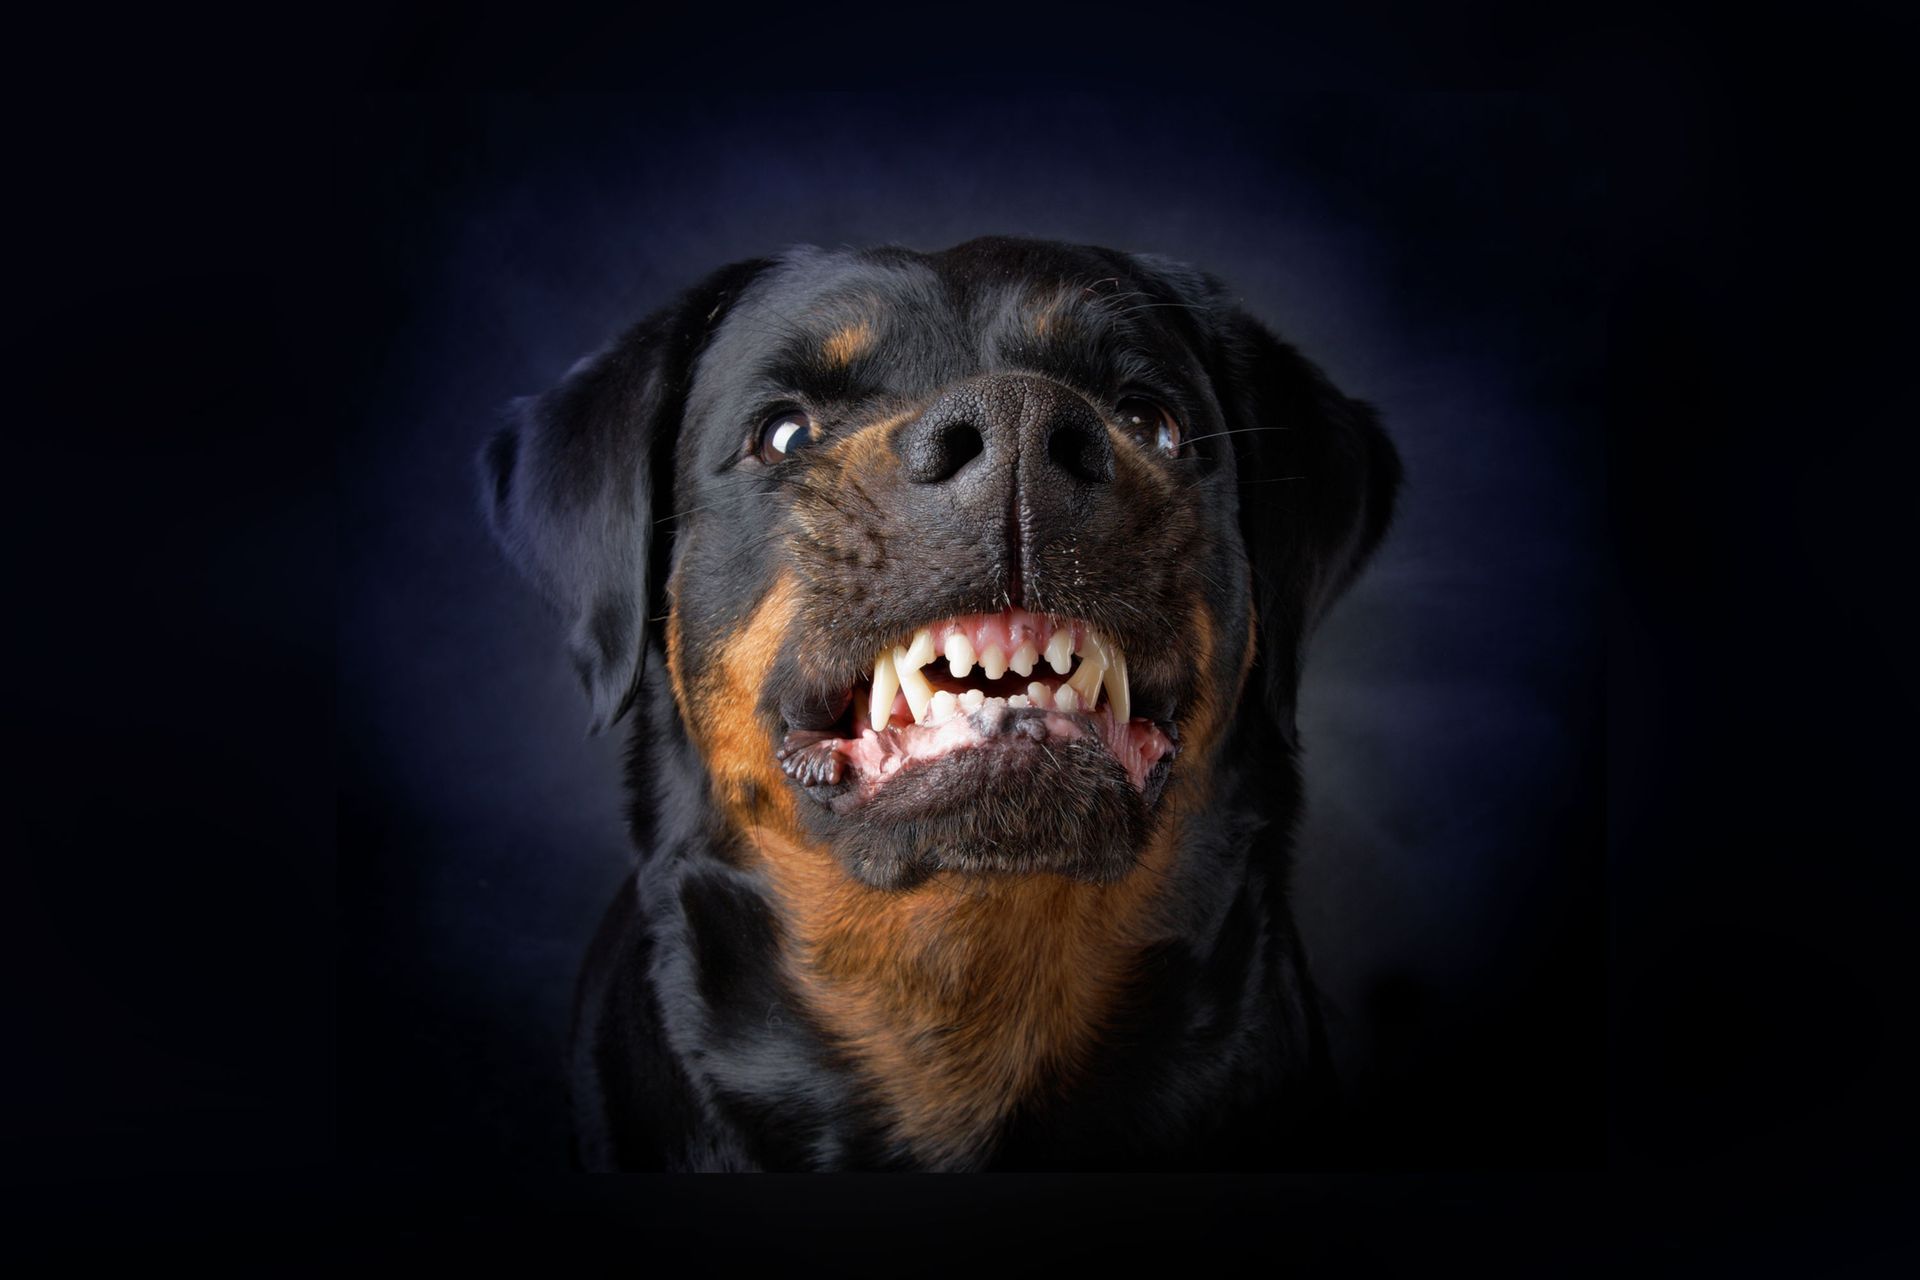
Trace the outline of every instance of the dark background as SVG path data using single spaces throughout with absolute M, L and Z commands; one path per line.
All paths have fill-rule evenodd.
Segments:
M 1895 802 L 1907 792 L 1914 685 L 1901 632 L 1887 621 L 1913 465 L 1907 214 L 1894 185 L 1903 114 L 1885 31 L 1869 22 L 1838 57 L 1775 27 L 1764 66 L 1845 80 L 1845 96 L 1780 99 L 1717 29 L 1639 31 L 1509 59 L 1532 95 L 1213 98 L 1129 85 L 1104 96 L 966 96 L 911 102 L 672 93 L 602 101 L 413 96 L 64 96 L 23 152 L 37 179 L 8 337 L 29 379 L 13 470 L 21 610 L 16 720 L 37 746 L 17 777 L 23 857 L 7 899 L 10 1203 L 49 1249 L 224 1245 L 249 1250 L 542 1249 L 555 1240 L 760 1249 L 877 1206 L 943 1230 L 1069 1201 L 1093 1217 L 1168 1225 L 1167 1257 L 1251 1214 L 1285 1238 L 1264 1256 L 1419 1258 L 1429 1242 L 1589 1258 L 1613 1248 L 1871 1265 L 1908 1175 L 1906 938 L 1913 882 Z M 553 624 L 487 547 L 471 502 L 471 455 L 502 399 L 546 387 L 573 358 L 713 264 L 791 240 L 941 244 L 997 229 L 1170 252 L 1219 272 L 1350 391 L 1379 404 L 1411 470 L 1401 524 L 1314 646 L 1303 713 L 1309 787 L 1297 896 L 1366 1125 L 1355 1177 L 1005 1184 L 1000 1190 L 585 1188 L 565 1177 L 557 1082 L 565 992 L 589 928 L 624 867 L 609 739 L 589 740 Z
M 1215 271 L 1344 387 L 1380 407 L 1411 475 L 1392 541 L 1318 639 L 1301 708 L 1310 783 L 1297 872 L 1300 913 L 1365 1129 L 1353 1149 L 1357 1167 L 1597 1166 L 1603 1157 L 1601 634 L 1601 368 L 1605 327 L 1605 171 L 1592 136 L 1554 100 L 1527 97 L 1140 101 L 1136 96 L 991 96 L 768 96 L 681 108 L 623 100 L 381 104 L 367 124 L 393 151 L 377 190 L 383 271 L 406 310 L 384 370 L 342 447 L 342 900 L 351 938 L 342 997 L 343 1134 L 370 1159 L 561 1167 L 566 1153 L 558 1074 L 569 993 L 592 927 L 630 863 L 617 784 L 621 734 L 592 742 L 556 623 L 495 553 L 477 517 L 472 456 L 507 400 L 556 383 L 568 365 L 720 263 L 798 242 L 940 247 L 993 231 L 1163 252 Z
M 796 242 L 941 247 L 986 232 L 1062 238 L 1166 254 L 1210 268 L 1388 422 L 1410 476 L 1392 541 L 1318 638 L 1302 698 L 1308 799 L 1296 879 L 1299 912 L 1363 1123 L 1352 1149 L 1355 1167 L 1598 1166 L 1603 1159 L 1602 371 L 1605 318 L 1604 167 L 1583 127 L 1551 98 L 1167 100 L 1074 95 L 767 97 L 675 109 L 628 100 L 384 104 L 373 122 L 397 160 L 381 177 L 382 268 L 407 315 L 341 451 L 341 898 L 351 940 L 342 989 L 343 1140 L 368 1160 L 565 1167 L 559 1070 L 571 984 L 593 926 L 630 864 L 621 818 L 620 733 L 592 741 L 557 623 L 503 564 L 476 517 L 474 453 L 506 401 L 555 383 L 570 364 L 716 265 Z

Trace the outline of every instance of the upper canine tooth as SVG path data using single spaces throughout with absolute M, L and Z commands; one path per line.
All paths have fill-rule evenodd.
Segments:
M 1130 718 L 1130 691 L 1125 653 L 1115 645 L 1109 652 L 1113 662 L 1108 668 L 1104 676 L 1104 687 L 1108 703 L 1117 724 L 1125 724 Z
M 1107 666 L 1105 647 L 1089 634 L 1081 660 L 1073 675 L 1067 680 L 1067 686 L 1075 689 L 1081 708 L 1091 711 L 1096 706 L 1101 685 Z
M 1023 678 L 1030 676 L 1038 659 L 1038 652 L 1031 640 L 1026 640 L 1019 645 L 1008 660 L 1008 665 L 1015 673 Z
M 903 650 L 896 650 L 896 661 L 903 670 L 909 667 L 917 669 L 926 665 L 935 656 L 936 650 L 930 629 L 923 628 L 915 633 L 910 644 Z
M 876 658 L 869 709 L 870 724 L 876 729 L 886 729 L 899 686 L 893 655 L 889 652 L 883 652 Z
M 924 723 L 935 692 L 917 664 L 909 665 L 907 661 L 909 650 L 897 647 L 894 652 L 894 663 L 901 691 L 906 697 L 915 723 Z
M 1055 631 L 1045 647 L 1045 658 L 1055 674 L 1066 675 L 1070 667 L 1073 654 L 1072 634 L 1070 629 L 1064 627 Z
M 989 644 L 981 654 L 979 659 L 984 675 L 991 680 L 997 680 L 1005 674 L 1008 665 L 1006 655 L 998 644 Z
M 944 654 L 948 661 L 951 674 L 956 679 L 965 678 L 973 667 L 976 655 L 972 643 L 966 635 L 960 632 L 955 632 L 947 638 L 944 649 Z

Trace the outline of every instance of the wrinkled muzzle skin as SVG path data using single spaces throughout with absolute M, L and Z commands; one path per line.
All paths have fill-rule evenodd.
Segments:
M 486 501 L 496 537 L 570 622 L 569 647 L 601 728 L 636 708 L 628 766 L 638 879 L 604 926 L 581 983 L 576 1084 L 585 1163 L 608 1168 L 1083 1167 L 1258 1163 L 1325 1098 L 1325 1045 L 1285 895 L 1287 843 L 1300 794 L 1293 708 L 1306 638 L 1385 533 L 1400 464 L 1370 412 L 1235 305 L 1218 282 L 1178 263 L 1097 248 L 992 237 L 936 253 L 799 249 L 722 269 L 526 403 L 485 452 Z

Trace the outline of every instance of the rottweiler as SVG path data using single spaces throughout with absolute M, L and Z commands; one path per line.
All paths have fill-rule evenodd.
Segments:
M 722 268 L 511 412 L 482 452 L 483 500 L 497 541 L 563 615 L 597 730 L 631 712 L 627 812 L 638 863 L 592 943 L 577 991 L 570 1076 L 579 1164 L 594 1170 L 1233 1169 L 1324 1160 L 1335 1096 L 1321 1017 L 1287 895 L 1290 832 L 1302 794 L 1294 709 L 1307 637 L 1384 536 L 1402 468 L 1375 415 L 1244 310 L 1215 278 L 1170 259 L 1100 248 L 995 236 L 936 252 L 800 248 Z

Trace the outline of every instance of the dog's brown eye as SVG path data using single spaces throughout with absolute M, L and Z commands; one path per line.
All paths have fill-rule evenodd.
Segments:
M 770 419 L 761 429 L 755 452 L 762 461 L 771 463 L 780 461 L 814 443 L 818 437 L 818 428 L 809 415 L 803 411 L 790 411 Z
M 1118 404 L 1117 409 L 1121 425 L 1132 433 L 1144 445 L 1156 448 L 1169 456 L 1178 456 L 1181 442 L 1181 434 L 1179 424 L 1172 414 L 1157 402 L 1141 397 L 1127 397 Z

